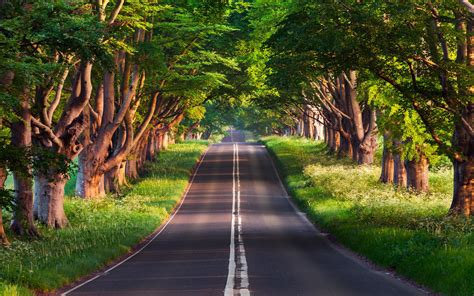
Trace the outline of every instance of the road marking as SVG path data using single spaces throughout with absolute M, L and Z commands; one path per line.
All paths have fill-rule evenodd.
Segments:
M 241 203 L 240 176 L 239 146 L 236 143 L 236 154 L 237 160 L 236 158 L 237 170 L 237 204 L 238 226 L 238 235 L 239 255 L 238 274 L 238 278 L 241 280 L 239 289 L 240 295 L 245 296 L 251 295 L 250 294 L 248 289 L 249 287 L 248 268 L 246 256 L 245 248 L 242 236 L 242 217 L 240 214 Z
M 235 177 L 236 166 L 235 165 L 236 153 L 235 144 L 233 144 L 233 168 L 232 173 L 233 177 L 232 194 L 232 211 L 231 226 L 231 230 L 229 251 L 229 258 L 228 273 L 226 285 L 224 293 L 225 296 L 230 296 L 234 295 L 235 275 L 236 262 L 235 261 L 235 226 L 234 228 L 235 220 L 235 202 L 236 198 L 235 191 L 236 186 Z
M 224 296 L 241 295 L 246 296 L 250 295 L 248 288 L 249 288 L 248 269 L 244 243 L 242 236 L 242 218 L 240 214 L 240 169 L 238 144 L 234 143 L 233 146 L 233 192 L 232 209 L 231 230 L 229 260 L 227 283 L 224 292 Z M 236 254 L 235 232 L 237 228 L 237 233 L 238 257 Z M 236 279 L 241 281 L 236 287 Z
M 143 250 L 153 241 L 165 230 L 168 225 L 176 215 L 182 206 L 188 194 L 201 165 L 203 163 L 204 159 L 211 147 L 208 147 L 199 162 L 187 187 L 180 203 L 176 210 L 171 216 L 165 224 L 161 227 L 160 231 L 155 234 L 149 241 L 138 250 L 132 254 L 128 257 L 112 266 L 108 269 L 103 272 L 84 282 L 62 293 L 61 296 L 65 296 L 74 291 L 87 284 L 104 275 L 105 275 L 114 269 L 118 267 L 135 256 Z

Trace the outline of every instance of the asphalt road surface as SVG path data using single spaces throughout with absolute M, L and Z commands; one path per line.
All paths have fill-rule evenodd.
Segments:
M 235 131 L 220 144 L 212 145 L 198 168 L 182 206 L 166 227 L 147 247 L 125 262 L 66 293 L 68 295 L 385 295 L 423 295 L 422 291 L 383 272 L 374 270 L 351 255 L 330 243 L 325 236 L 316 230 L 308 221 L 290 202 L 264 146 L 254 143 L 244 143 L 243 133 Z

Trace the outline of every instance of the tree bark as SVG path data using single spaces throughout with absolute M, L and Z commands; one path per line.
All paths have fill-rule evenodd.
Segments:
M 394 184 L 401 188 L 406 188 L 407 186 L 407 173 L 405 165 L 405 161 L 402 158 L 400 152 L 400 148 L 401 144 L 398 140 L 393 142 L 394 147 L 393 151 L 394 167 Z
M 127 161 L 126 168 L 126 174 L 127 178 L 132 179 L 136 179 L 139 177 L 138 168 L 138 163 L 137 159 L 131 159 Z
M 151 133 L 149 134 L 148 139 L 146 146 L 146 160 L 150 161 L 154 161 L 155 160 L 156 146 L 156 138 L 153 133 Z
M 338 151 L 338 157 L 344 158 L 345 157 L 352 157 L 353 155 L 353 149 L 352 142 L 350 136 L 344 136 L 341 132 L 340 135 L 340 143 Z
M 83 151 L 79 156 L 78 163 L 78 170 L 76 184 L 76 194 L 82 197 L 87 198 L 100 197 L 105 195 L 104 182 L 103 183 L 104 174 L 95 174 L 95 171 L 90 168 L 93 164 L 94 160 L 90 157 L 92 152 L 87 152 Z
M 121 186 L 125 186 L 129 185 L 127 181 L 126 172 L 126 163 L 124 160 L 123 162 L 106 172 L 104 176 L 104 186 L 105 192 L 118 193 L 120 193 Z
M 365 165 L 373 164 L 374 160 L 375 153 L 377 148 L 377 140 L 375 135 L 369 135 L 368 137 L 363 143 L 358 145 L 358 151 L 357 160 L 358 164 Z
M 59 229 L 67 226 L 68 222 L 64 209 L 64 188 L 68 179 L 62 174 L 58 174 L 53 173 L 46 175 L 39 175 L 35 176 L 35 189 L 34 212 L 34 216 L 41 222 L 50 227 Z
M 169 132 L 165 132 L 167 133 L 162 134 L 161 146 L 160 149 L 166 150 L 171 142 L 171 141 L 170 137 Z
M 395 165 L 394 157 L 392 152 L 387 146 L 388 137 L 384 135 L 384 143 L 382 161 L 382 170 L 380 178 L 380 182 L 388 184 L 390 184 L 394 183 Z
M 3 224 L 2 213 L 2 209 L 0 206 L 0 245 L 8 245 L 10 244 L 6 235 Z M 7 178 L 7 172 L 5 168 L 1 167 L 0 168 L 0 189 L 3 189 L 4 187 L 5 182 Z
M 474 215 L 474 145 L 474 141 L 462 124 L 458 122 L 455 126 L 455 130 L 453 138 L 453 147 L 459 147 L 462 157 L 453 160 L 454 172 L 454 184 L 453 199 L 450 212 L 458 214 L 463 214 L 466 216 L 470 216 Z M 462 115 L 467 118 L 470 125 L 474 127 L 474 104 L 470 104 L 465 110 Z
M 13 232 L 19 235 L 38 236 L 38 232 L 34 224 L 33 211 L 33 193 L 32 188 L 31 165 L 26 170 L 26 172 L 13 172 L 14 180 L 15 198 L 15 202 L 17 206 L 14 212 L 12 222 L 10 226 Z M 29 90 L 25 90 L 20 102 L 20 109 L 18 113 L 20 115 L 20 119 L 12 123 L 11 128 L 11 141 L 12 145 L 20 150 L 25 149 L 29 149 L 31 146 L 31 113 L 29 105 L 29 98 L 28 96 Z
M 463 214 L 466 216 L 474 216 L 474 198 L 473 194 L 474 188 L 474 139 L 472 135 L 472 128 L 474 125 L 474 104 L 472 103 L 462 109 L 461 116 L 466 122 L 464 125 L 458 118 L 455 124 L 455 128 L 452 142 L 452 146 L 458 149 L 458 154 L 453 158 L 454 176 L 454 182 L 453 199 L 450 211 L 455 214 Z M 466 61 L 470 69 L 474 71 L 474 10 L 472 5 L 467 1 L 462 1 L 463 4 L 469 8 L 470 14 L 466 21 L 466 28 L 465 33 L 462 24 L 459 30 L 466 34 L 465 40 L 459 40 L 458 62 L 463 63 Z M 472 97 L 474 94 L 474 85 L 471 84 L 463 93 Z M 466 126 L 471 127 L 471 133 L 467 130 Z
M 428 174 L 429 162 L 426 156 L 422 153 L 420 153 L 417 159 L 410 160 L 406 161 L 407 181 L 407 187 L 418 192 L 427 192 L 429 189 L 429 183 Z

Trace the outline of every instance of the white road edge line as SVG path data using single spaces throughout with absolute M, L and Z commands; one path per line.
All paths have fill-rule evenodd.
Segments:
M 284 185 L 282 180 L 271 156 L 268 152 L 267 147 L 263 146 L 268 158 L 269 158 L 272 167 L 277 178 L 281 188 L 285 194 L 284 196 L 297 215 L 301 216 L 305 222 L 309 225 L 315 230 L 318 235 L 320 232 L 316 227 L 308 218 L 305 213 L 300 210 L 293 202 L 290 197 L 286 188 Z
M 235 164 L 236 156 L 236 146 L 234 142 L 233 147 L 233 161 L 232 176 L 233 180 L 232 189 L 232 208 L 231 229 L 229 251 L 229 255 L 228 274 L 225 288 L 224 293 L 225 296 L 234 296 L 235 274 L 236 265 L 235 258 L 235 205 L 236 197 L 235 193 L 236 185 L 236 180 L 235 176 L 236 168 Z
M 224 292 L 224 296 L 233 296 L 234 292 L 238 292 L 238 295 L 249 296 L 250 294 L 249 290 L 248 269 L 244 244 L 241 234 L 242 228 L 242 220 L 240 214 L 240 170 L 239 159 L 238 144 L 234 143 L 233 146 L 233 192 L 232 209 L 231 230 L 229 259 L 228 274 L 226 285 Z M 239 268 L 237 271 L 237 263 L 235 241 L 235 230 L 237 227 L 237 235 L 238 239 L 237 243 L 239 248 Z M 235 285 L 236 271 L 237 273 L 237 278 L 241 280 L 240 286 L 235 290 Z
M 240 178 L 240 173 L 239 150 L 238 142 L 236 145 L 236 151 L 237 161 L 236 159 L 237 167 L 237 204 L 238 226 L 238 232 L 239 258 L 239 268 L 238 273 L 239 271 L 238 277 L 241 281 L 239 289 L 240 295 L 245 296 L 250 296 L 249 287 L 248 268 L 246 256 L 245 248 L 242 236 L 242 218 L 240 213 L 241 203 Z
M 135 256 L 143 250 L 161 234 L 166 228 L 176 215 L 182 206 L 184 202 L 198 172 L 206 156 L 212 145 L 206 149 L 203 155 L 200 159 L 199 162 L 187 187 L 183 197 L 177 209 L 176 210 L 167 221 L 161 228 L 160 231 L 155 234 L 149 241 L 138 250 L 128 257 L 112 266 L 108 269 L 101 273 L 75 287 L 60 294 L 61 296 L 65 296 L 74 291 L 87 284 L 104 275 L 105 275 L 114 269 L 118 267 Z
M 382 270 L 378 270 L 379 267 L 374 268 L 374 266 L 366 261 L 360 259 L 358 254 L 344 247 L 335 244 L 326 238 L 325 240 L 331 248 L 340 254 L 372 272 L 398 281 L 415 288 L 427 294 L 430 292 L 427 292 L 422 288 L 416 286 L 410 283 L 405 280 L 401 280 L 392 273 L 387 273 L 387 271 L 383 269 Z M 281 187 L 284 193 L 286 193 L 285 197 L 295 212 L 302 217 L 304 221 L 310 225 L 317 235 L 321 236 L 322 234 L 320 230 L 311 222 L 304 212 L 300 211 L 296 205 L 293 202 L 284 184 L 274 163 L 274 159 L 268 152 L 266 146 L 262 145 L 266 152 Z

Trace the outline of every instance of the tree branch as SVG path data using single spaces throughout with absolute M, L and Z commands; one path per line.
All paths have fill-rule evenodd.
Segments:
M 474 5 L 468 0 L 459 0 L 460 4 L 467 8 L 468 11 L 472 14 L 474 14 Z

